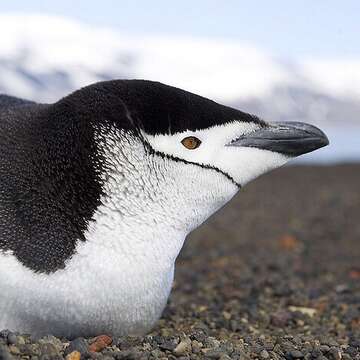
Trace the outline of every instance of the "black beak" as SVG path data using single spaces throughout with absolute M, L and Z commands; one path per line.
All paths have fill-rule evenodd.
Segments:
M 284 154 L 289 156 L 294 157 L 316 150 L 329 144 L 329 141 L 327 137 L 321 130 L 314 126 L 305 123 L 297 122 L 277 122 L 273 123 L 270 123 L 268 127 L 265 127 L 241 137 L 231 142 L 228 146 L 251 147 L 267 150 Z

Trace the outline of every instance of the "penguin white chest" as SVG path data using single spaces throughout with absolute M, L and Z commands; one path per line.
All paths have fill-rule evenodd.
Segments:
M 8 272 L 9 276 L 0 278 L 0 288 L 3 295 L 0 299 L 0 328 L 9 328 L 15 331 L 28 332 L 41 335 L 50 333 L 60 336 L 89 336 L 107 333 L 116 335 L 144 333 L 150 329 L 159 318 L 164 308 L 171 289 L 174 271 L 174 264 L 166 261 L 158 262 L 152 253 L 147 253 L 140 248 L 135 257 L 130 253 L 122 253 L 111 245 L 106 247 L 106 230 L 99 228 L 87 242 L 79 244 L 77 252 L 67 264 L 66 268 L 49 275 L 34 273 L 22 265 L 10 254 L 0 254 L 0 273 Z

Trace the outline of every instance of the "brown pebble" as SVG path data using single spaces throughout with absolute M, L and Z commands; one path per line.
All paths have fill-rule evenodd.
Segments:
M 108 346 L 112 344 L 112 338 L 107 335 L 101 335 L 97 337 L 96 337 L 89 347 L 89 351 L 92 352 L 99 352 L 101 351 Z
M 349 277 L 352 279 L 356 280 L 360 279 L 360 269 L 353 269 L 349 271 Z
M 288 251 L 292 251 L 296 249 L 299 245 L 299 240 L 293 236 L 288 234 L 284 235 L 279 239 L 279 244 L 280 248 Z
M 80 360 L 81 356 L 80 352 L 78 351 L 74 351 L 72 352 L 66 356 L 66 360 Z

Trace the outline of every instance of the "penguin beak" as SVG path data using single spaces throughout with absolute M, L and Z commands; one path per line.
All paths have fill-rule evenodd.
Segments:
M 321 130 L 314 126 L 305 123 L 297 122 L 275 122 L 269 124 L 269 126 L 240 137 L 230 143 L 229 146 L 244 147 L 251 147 L 280 153 L 288 156 L 293 157 L 308 153 L 325 146 L 329 144 L 329 141 L 327 137 Z

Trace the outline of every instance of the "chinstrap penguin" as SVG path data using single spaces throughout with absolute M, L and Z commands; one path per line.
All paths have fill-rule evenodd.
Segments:
M 172 286 L 175 260 L 181 250 L 185 237 L 232 198 L 242 186 L 259 175 L 282 165 L 294 157 L 312 151 L 328 144 L 327 138 L 321 130 L 305 123 L 268 123 L 256 117 L 188 92 L 156 82 L 140 80 L 114 80 L 91 85 L 75 92 L 53 104 L 40 104 L 0 95 L 0 328 L 40 335 L 47 334 L 70 337 L 97 335 L 103 333 L 115 335 L 146 333 L 153 326 L 162 313 Z

